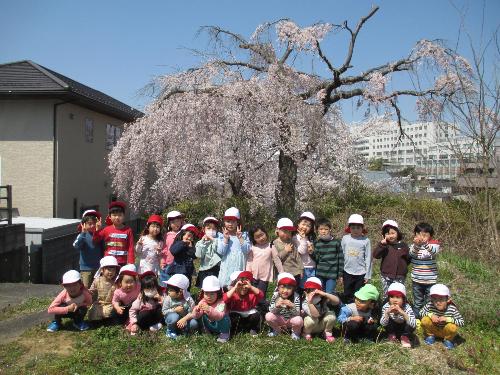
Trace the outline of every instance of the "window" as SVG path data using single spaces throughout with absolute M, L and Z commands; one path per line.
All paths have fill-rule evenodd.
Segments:
M 117 142 L 121 136 L 122 130 L 120 127 L 107 124 L 106 127 L 106 142 L 105 146 L 107 151 L 111 151 L 113 147 L 117 144 Z
M 94 124 L 92 119 L 88 118 L 85 119 L 84 130 L 85 142 L 89 143 L 93 143 L 93 136 Z

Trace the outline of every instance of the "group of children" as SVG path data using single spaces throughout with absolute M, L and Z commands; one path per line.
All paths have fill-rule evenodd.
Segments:
M 270 329 L 270 338 L 289 331 L 294 340 L 301 339 L 312 340 L 314 335 L 322 335 L 327 342 L 334 342 L 335 321 L 339 322 L 341 335 L 347 342 L 363 339 L 376 340 L 383 330 L 390 341 L 400 342 L 403 347 L 411 347 L 411 340 L 417 327 L 421 326 L 426 344 L 433 344 L 438 337 L 449 350 L 455 346 L 453 340 L 464 321 L 451 299 L 450 291 L 444 284 L 437 284 L 436 256 L 439 251 L 439 243 L 433 239 L 433 227 L 426 223 L 416 224 L 413 243 L 409 246 L 404 242 L 397 222 L 389 219 L 382 224 L 381 239 L 373 251 L 361 215 L 355 213 L 349 217 L 343 238 L 339 240 L 333 236 L 331 223 L 325 219 L 317 220 L 311 212 L 304 212 L 298 219 L 296 225 L 288 218 L 281 218 L 276 224 L 276 239 L 271 242 L 265 229 L 258 224 L 248 232 L 243 231 L 239 209 L 232 207 L 225 211 L 222 226 L 216 217 L 208 216 L 203 221 L 202 230 L 184 221 L 184 216 L 178 211 L 168 212 L 166 220 L 167 233 L 163 234 L 163 216 L 151 215 L 141 236 L 135 245 L 132 232 L 124 223 L 125 204 L 121 202 L 111 202 L 106 227 L 101 230 L 101 215 L 95 211 L 85 211 L 74 246 L 80 251 L 80 273 L 73 270 L 64 273 L 62 283 L 64 288 L 48 309 L 56 317 L 47 330 L 58 331 L 62 317 L 72 318 L 76 329 L 85 330 L 90 326 L 83 320 L 86 314 L 91 321 L 110 319 L 120 322 L 133 335 L 142 330 L 159 331 L 165 324 L 167 336 L 174 339 L 179 335 L 201 331 L 218 335 L 217 341 L 225 342 L 237 332 L 247 332 L 256 337 L 265 323 Z M 381 259 L 382 296 L 371 282 L 372 258 Z M 190 293 L 196 257 L 200 262 L 195 284 L 201 289 L 196 302 Z M 413 296 L 413 306 L 407 299 L 405 282 L 410 264 Z M 265 298 L 269 286 L 274 280 L 276 287 L 269 301 Z M 338 295 L 336 289 L 344 289 Z

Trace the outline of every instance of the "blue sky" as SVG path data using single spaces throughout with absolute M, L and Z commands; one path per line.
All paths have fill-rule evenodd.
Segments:
M 149 99 L 138 95 L 138 91 L 148 83 L 154 76 L 188 68 L 196 64 L 197 59 L 183 47 L 203 49 L 207 42 L 205 37 L 196 35 L 201 25 L 217 25 L 246 36 L 250 35 L 260 23 L 286 17 L 290 18 L 303 27 L 319 21 L 341 24 L 346 19 L 353 28 L 361 16 L 366 15 L 374 3 L 381 8 L 366 25 L 359 37 L 353 61 L 356 71 L 407 55 L 417 40 L 441 38 L 455 45 L 461 20 L 457 8 L 466 12 L 465 27 L 475 41 L 480 41 L 483 4 L 485 8 L 485 36 L 499 25 L 500 0 L 429 0 L 407 1 L 388 0 L 328 1 L 279 1 L 275 0 L 231 1 L 146 1 L 88 0 L 84 1 L 28 0 L 0 0 L 0 63 L 29 59 L 90 86 L 140 109 Z M 330 39 L 325 46 L 325 52 L 336 63 L 344 58 L 346 34 L 341 34 Z M 355 118 L 354 109 L 346 105 L 346 118 Z M 413 110 L 409 105 L 406 116 L 411 119 Z M 460 49 L 465 50 L 466 45 L 462 44 Z

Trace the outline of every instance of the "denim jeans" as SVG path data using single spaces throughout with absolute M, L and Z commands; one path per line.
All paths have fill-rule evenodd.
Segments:
M 177 326 L 177 322 L 181 317 L 178 313 L 172 312 L 171 313 L 167 313 L 165 317 L 165 322 L 169 331 L 174 331 L 172 332 L 180 333 L 181 331 Z M 193 332 L 197 330 L 198 328 L 198 323 L 196 319 L 192 319 L 187 322 L 187 323 L 183 331 L 185 333 Z
M 300 283 L 300 288 L 303 289 L 304 285 L 305 282 L 308 278 L 313 277 L 316 275 L 316 269 L 314 268 L 304 268 L 304 271 L 303 276 Z
M 429 298 L 430 288 L 435 284 L 424 284 L 412 282 L 412 286 L 414 305 L 414 310 L 416 317 L 420 317 L 420 311 L 425 305 Z
M 337 281 L 336 279 L 329 279 L 321 277 L 319 277 L 323 285 L 323 290 L 327 293 L 331 294 L 335 293 L 335 292 Z
M 228 315 L 225 315 L 221 320 L 215 321 L 210 321 L 207 316 L 208 315 L 204 314 L 201 319 L 201 322 L 204 328 L 208 331 L 212 333 L 220 334 L 221 333 L 225 333 L 229 334 L 230 333 L 231 325 L 230 319 Z

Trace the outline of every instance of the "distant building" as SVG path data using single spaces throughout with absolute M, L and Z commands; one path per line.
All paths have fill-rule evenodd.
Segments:
M 13 185 L 13 206 L 23 216 L 74 218 L 80 216 L 82 211 L 88 208 L 106 209 L 111 197 L 110 178 L 106 175 L 107 155 L 120 136 L 124 124 L 142 116 L 141 112 L 103 93 L 33 62 L 27 60 L 0 65 L 0 185 Z
M 465 190 L 484 188 L 487 182 L 488 188 L 500 189 L 500 138 L 496 138 L 492 150 L 493 155 L 488 166 L 486 177 L 483 170 L 483 165 L 480 160 L 470 160 L 463 164 L 461 174 L 457 180 L 457 184 L 460 189 Z

